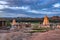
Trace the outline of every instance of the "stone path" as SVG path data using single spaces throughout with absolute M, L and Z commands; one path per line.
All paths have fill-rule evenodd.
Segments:
M 43 33 L 34 33 L 30 40 L 60 40 L 60 30 L 54 30 L 52 31 L 51 29 L 51 31 Z

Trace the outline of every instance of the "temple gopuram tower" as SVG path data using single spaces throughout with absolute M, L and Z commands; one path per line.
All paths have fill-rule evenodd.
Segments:
M 43 25 L 49 25 L 49 20 L 47 16 L 45 16 L 43 21 Z
M 13 18 L 12 25 L 16 25 L 16 20 L 14 19 Z

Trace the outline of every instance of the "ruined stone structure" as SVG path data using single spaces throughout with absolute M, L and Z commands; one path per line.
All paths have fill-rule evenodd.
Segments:
M 6 20 L 5 19 L 1 19 L 0 17 L 0 27 L 8 26 L 7 25 Z
M 14 20 L 13 18 L 11 25 L 11 27 L 12 25 L 11 30 L 19 30 L 23 28 L 30 27 L 31 27 L 31 24 L 29 23 L 23 23 L 25 22 L 21 23 L 16 22 L 15 18 Z

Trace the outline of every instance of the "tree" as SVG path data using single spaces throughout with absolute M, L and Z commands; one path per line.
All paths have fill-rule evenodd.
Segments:
M 6 22 L 7 26 L 11 26 L 11 23 L 8 19 Z

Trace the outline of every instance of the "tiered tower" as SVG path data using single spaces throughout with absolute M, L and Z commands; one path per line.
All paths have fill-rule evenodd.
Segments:
M 44 17 L 43 25 L 49 25 L 49 21 L 47 16 Z
M 13 18 L 12 25 L 16 25 L 16 20 L 14 19 Z

